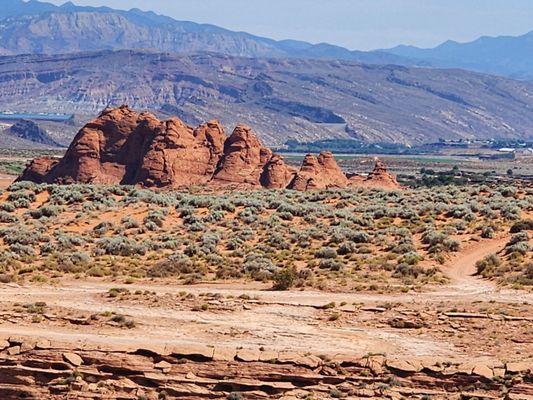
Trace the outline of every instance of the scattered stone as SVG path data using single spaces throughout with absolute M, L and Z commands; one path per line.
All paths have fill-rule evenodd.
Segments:
M 475 365 L 472 371 L 473 374 L 481 376 L 487 379 L 491 379 L 494 378 L 494 374 L 493 370 L 488 367 L 487 366 L 482 364 Z
M 171 370 L 172 366 L 173 365 L 166 361 L 160 361 L 154 365 L 154 368 L 161 370 L 165 373 L 169 373 Z
M 20 354 L 21 350 L 21 347 L 17 345 L 18 346 L 13 346 L 8 348 L 7 351 L 8 354 L 11 355 L 11 356 Z
M 414 366 L 409 362 L 405 360 L 398 359 L 395 359 L 391 360 L 387 360 L 386 363 L 387 367 L 398 371 L 411 373 L 418 372 L 419 368 Z
M 261 354 L 261 353 L 257 348 L 256 350 L 252 349 L 239 349 L 236 355 L 236 359 L 240 361 L 249 362 L 259 361 Z
M 49 340 L 45 339 L 41 339 L 37 341 L 35 345 L 35 348 L 39 350 L 43 350 L 50 349 L 51 347 L 51 343 Z
M 82 365 L 83 363 L 83 359 L 78 355 L 74 353 L 69 353 L 63 353 L 63 359 L 67 362 L 76 367 L 78 367 Z
M 533 370 L 532 367 L 531 363 L 521 362 L 512 362 L 506 364 L 506 368 L 507 372 L 512 373 L 516 373 L 529 372 Z

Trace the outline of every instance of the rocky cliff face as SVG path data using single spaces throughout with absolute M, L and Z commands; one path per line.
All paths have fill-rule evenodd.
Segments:
M 307 155 L 300 170 L 296 171 L 285 163 L 283 158 L 262 145 L 250 127 L 239 124 L 228 138 L 223 127 L 218 121 L 207 122 L 194 129 L 175 117 L 163 122 L 150 113 L 137 113 L 125 105 L 119 108 L 106 110 L 80 130 L 62 159 L 40 158 L 32 161 L 18 180 L 45 183 L 127 184 L 148 187 L 183 187 L 208 184 L 214 187 L 230 187 L 309 190 L 348 186 L 350 182 L 336 162 L 331 152 L 323 152 L 318 157 Z M 388 175 L 384 166 L 380 162 L 375 170 L 362 184 L 370 186 L 385 186 L 391 188 L 398 186 L 394 178 Z

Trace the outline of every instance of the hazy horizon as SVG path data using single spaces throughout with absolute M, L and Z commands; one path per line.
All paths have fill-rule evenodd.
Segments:
M 331 0 L 327 2 L 316 0 L 291 0 L 289 4 L 284 0 L 255 1 L 243 0 L 222 1 L 218 0 L 184 0 L 173 2 L 158 0 L 77 0 L 73 2 L 80 5 L 106 6 L 122 9 L 139 8 L 170 16 L 176 19 L 217 25 L 231 30 L 242 31 L 279 40 L 286 39 L 304 40 L 315 43 L 326 42 L 357 50 L 367 50 L 393 47 L 401 44 L 422 47 L 434 47 L 448 40 L 466 42 L 474 40 L 481 36 L 521 35 L 533 30 L 533 2 L 525 0 L 492 0 L 490 6 L 483 0 L 426 0 L 423 4 L 415 0 Z M 63 4 L 65 0 L 47 0 L 55 4 Z

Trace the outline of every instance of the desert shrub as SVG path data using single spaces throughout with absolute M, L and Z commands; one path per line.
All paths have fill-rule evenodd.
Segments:
M 30 216 L 35 219 L 38 219 L 42 217 L 54 217 L 60 214 L 60 209 L 58 206 L 52 205 L 45 205 L 47 206 L 42 206 L 34 210 L 29 211 Z
M 319 268 L 322 269 L 328 269 L 333 271 L 337 271 L 341 270 L 344 266 L 345 265 L 341 262 L 337 261 L 333 259 L 321 259 L 319 263 Z
M 533 267 L 533 263 L 529 263 L 526 267 L 524 272 L 525 278 L 532 282 L 528 284 L 533 284 Z
M 216 211 L 212 211 L 209 215 L 204 217 L 202 221 L 205 223 L 222 221 L 224 219 L 225 215 L 225 214 L 223 211 L 219 210 L 214 210 Z
M 35 255 L 35 251 L 33 247 L 28 245 L 26 245 L 19 243 L 14 243 L 10 245 L 10 251 L 20 256 L 33 256 Z
M 330 243 L 340 243 L 346 240 L 351 241 L 355 243 L 368 243 L 372 240 L 368 233 L 361 231 L 356 231 L 348 228 L 340 227 L 334 227 L 329 230 L 330 239 Z
M 80 204 L 84 202 L 86 198 L 86 196 L 90 195 L 90 189 L 85 187 L 82 185 L 71 185 L 67 186 L 55 185 L 49 187 L 50 195 L 50 203 L 58 205 L 69 204 Z
M 290 243 L 288 243 L 283 234 L 278 233 L 274 233 L 267 239 L 267 243 L 273 247 L 279 250 L 285 250 L 290 249 Z
M 179 253 L 175 253 L 164 260 L 157 263 L 148 269 L 147 274 L 148 277 L 161 278 L 176 276 L 182 274 L 188 274 L 194 272 L 194 265 L 191 259 L 187 255 Z
M 0 204 L 0 210 L 10 213 L 15 211 L 16 209 L 16 208 L 12 203 L 8 202 L 3 202 L 1 203 Z
M 506 248 L 506 253 L 509 254 L 517 253 L 523 256 L 527 254 L 530 250 L 531 251 L 530 245 L 526 242 L 519 242 L 512 245 L 508 245 Z
M 414 246 L 411 240 L 407 240 L 402 240 L 400 243 L 396 243 L 387 249 L 397 254 L 406 254 L 412 252 L 416 251 L 415 250 Z
M 121 219 L 121 223 L 125 229 L 128 229 L 139 228 L 140 224 L 130 216 L 128 216 Z
M 238 217 L 246 224 L 251 224 L 257 221 L 259 217 L 258 218 L 258 213 L 256 209 L 250 208 L 245 208 L 245 209 L 238 213 Z
M 166 214 L 164 211 L 160 210 L 155 210 L 157 211 L 150 211 L 146 217 L 144 218 L 143 223 L 146 228 L 152 231 L 154 231 L 162 227 L 165 219 Z
M 114 237 L 104 238 L 97 242 L 95 251 L 97 255 L 101 253 L 110 255 L 125 256 L 129 256 L 142 255 L 146 254 L 147 249 L 145 245 L 138 243 L 134 240 L 120 236 L 116 236 Z
M 422 242 L 423 243 L 432 246 L 439 244 L 441 244 L 448 237 L 444 233 L 435 231 L 432 228 L 425 230 L 421 238 Z
M 448 251 L 455 252 L 459 251 L 460 247 L 460 242 L 456 240 L 448 238 L 443 241 L 442 245 L 444 249 L 444 250 Z
M 267 255 L 260 253 L 249 253 L 246 257 L 243 266 L 245 272 L 249 273 L 253 276 L 260 272 L 265 272 L 272 273 L 278 269 L 273 263 L 271 259 Z
M 483 259 L 477 262 L 476 265 L 477 274 L 486 277 L 493 275 L 496 269 L 501 265 L 501 261 L 499 257 L 495 254 L 490 254 Z
M 527 232 L 523 231 L 520 232 L 512 236 L 507 245 L 508 246 L 510 246 L 516 244 L 520 242 L 526 242 L 529 240 L 529 236 Z
M 212 254 L 214 254 L 218 252 L 217 247 L 221 240 L 219 235 L 215 233 L 210 232 L 206 232 L 203 236 L 202 234 L 200 251 L 205 255 Z
M 93 228 L 93 232 L 98 236 L 103 236 L 113 228 L 113 224 L 107 221 L 104 221 L 100 223 Z
M 503 206 L 500 211 L 502 217 L 508 220 L 515 220 L 520 218 L 520 208 L 515 205 L 510 204 L 506 204 L 508 205 Z
M 337 253 L 340 255 L 349 255 L 357 252 L 357 244 L 351 241 L 347 241 L 340 244 L 338 250 L 337 248 Z
M 337 257 L 337 252 L 334 248 L 328 247 L 323 247 L 315 251 L 315 256 L 316 258 L 327 259 L 333 259 Z
M 533 230 L 533 220 L 529 219 L 525 219 L 519 221 L 512 225 L 511 230 L 510 228 L 510 233 L 517 233 L 522 231 Z
M 157 192 L 152 190 L 144 189 L 132 189 L 128 194 L 123 200 L 125 204 L 130 204 L 140 202 L 166 207 L 171 206 L 175 206 L 177 203 L 177 199 L 172 192 Z
M 493 238 L 495 233 L 495 231 L 493 227 L 491 226 L 483 226 L 481 229 L 481 237 L 484 238 Z
M 59 251 L 74 250 L 72 249 L 78 248 L 85 245 L 86 241 L 83 237 L 79 236 L 65 235 L 61 233 L 56 233 L 56 237 L 57 243 L 55 247 Z
M 516 194 L 516 188 L 509 186 L 504 186 L 499 188 L 499 192 L 505 197 L 514 197 Z
M 460 205 L 452 208 L 447 214 L 449 217 L 465 219 L 463 220 L 470 222 L 475 220 L 475 215 L 472 211 L 468 205 Z
M 13 215 L 9 213 L 4 211 L 0 211 L 0 223 L 15 223 L 19 221 L 19 218 L 15 215 Z
M 18 203 L 22 203 L 26 205 L 27 204 L 28 205 L 36 200 L 36 197 L 34 192 L 33 191 L 25 190 L 18 190 L 20 191 L 15 191 L 10 193 L 7 198 L 7 202 L 12 202 L 13 204 Z M 20 206 L 16 208 L 28 208 L 26 207 L 22 207 Z
M 288 220 L 292 220 L 292 216 L 297 216 L 301 217 L 305 215 L 306 213 L 306 209 L 300 205 L 295 205 L 286 203 L 282 203 L 277 207 L 276 211 L 280 217 L 280 218 L 284 219 L 286 219 L 281 216 L 281 214 L 287 215 L 285 214 L 290 214 L 290 217 L 285 218 Z
M 78 273 L 83 271 L 87 269 L 93 261 L 90 255 L 84 252 L 75 252 L 71 253 L 61 253 L 57 254 L 57 267 L 60 271 L 72 273 Z
M 423 258 L 421 255 L 415 252 L 411 252 L 404 255 L 400 258 L 399 263 L 403 263 L 409 265 L 415 265 L 419 263 Z
M 39 232 L 35 231 L 31 231 L 26 228 L 22 227 L 9 227 L 11 228 L 0 229 L 0 237 L 2 237 L 5 243 L 11 245 L 11 244 L 34 245 L 38 243 L 42 236 Z
M 417 278 L 421 275 L 425 274 L 425 272 L 424 268 L 418 266 L 406 264 L 405 263 L 401 263 L 396 266 L 396 267 L 395 271 L 393 275 L 396 277 L 408 277 Z
M 274 284 L 273 289 L 276 290 L 288 290 L 293 286 L 297 276 L 297 272 L 295 268 L 286 267 L 278 270 L 274 272 L 273 277 Z

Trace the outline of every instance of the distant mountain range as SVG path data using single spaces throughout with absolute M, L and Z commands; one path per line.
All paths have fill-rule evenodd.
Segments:
M 335 59 L 374 64 L 393 64 L 407 66 L 458 68 L 511 77 L 516 79 L 533 80 L 533 32 L 519 37 L 484 37 L 470 43 L 447 42 L 433 49 L 423 49 L 407 46 L 375 51 L 352 51 L 342 47 L 325 43 L 315 44 L 291 40 L 276 41 L 242 32 L 235 32 L 212 25 L 175 20 L 169 17 L 134 9 L 128 11 L 116 10 L 106 7 L 89 7 L 77 6 L 70 2 L 60 6 L 33 0 L 26 2 L 19 0 L 2 0 L 0 11 L 0 54 L 7 55 L 44 53 L 53 54 L 86 51 L 132 49 L 139 49 L 182 53 L 211 52 L 243 57 Z
M 371 65 L 339 60 L 278 59 L 236 57 L 214 53 L 182 54 L 121 50 L 59 55 L 25 55 L 0 57 L 0 110 L 9 110 L 84 114 L 89 118 L 107 106 L 116 106 L 125 103 L 139 110 L 147 109 L 163 115 L 177 115 L 193 126 L 216 117 L 228 128 L 240 122 L 250 124 L 268 145 L 280 145 L 291 139 L 303 142 L 335 138 L 350 138 L 372 143 L 391 142 L 412 145 L 436 141 L 440 138 L 455 139 L 486 139 L 490 138 L 533 139 L 533 83 L 459 70 L 449 70 L 388 65 Z
M 126 103 L 139 110 L 146 109 L 168 115 L 177 115 L 192 125 L 214 118 L 231 127 L 240 122 L 251 124 L 267 145 L 283 145 L 288 139 L 303 142 L 334 138 L 411 145 L 435 141 L 440 138 L 457 139 L 533 139 L 533 81 L 533 33 L 518 37 L 483 38 L 466 44 L 448 42 L 431 50 L 400 46 L 392 49 L 368 52 L 354 51 L 328 44 L 313 44 L 294 40 L 277 41 L 210 25 L 181 21 L 136 9 L 125 11 L 102 7 L 82 7 L 69 3 L 59 6 L 38 1 L 2 0 L 0 11 L 0 110 L 75 113 L 83 120 L 109 105 L 116 106 Z M 66 145 L 71 138 L 57 132 L 72 132 L 52 126 L 48 131 L 55 142 Z M 13 141 L 35 141 L 24 132 L 5 131 L 3 137 Z M 512 79 L 466 71 L 471 70 L 516 78 Z
M 332 58 L 372 63 L 410 64 L 410 61 L 396 55 L 378 52 L 350 51 L 341 47 L 323 43 L 315 45 L 306 42 L 290 40 L 278 41 L 241 32 L 235 32 L 212 25 L 181 21 L 136 9 L 125 11 L 102 7 L 81 7 L 69 2 L 61 6 L 35 1 L 25 2 L 21 0 L 2 0 L 0 11 L 0 53 L 5 55 L 45 53 L 52 54 L 82 51 L 132 49 L 138 49 L 184 53 L 207 51 L 236 56 L 253 57 L 308 58 Z
M 432 66 L 448 68 L 452 67 L 511 77 L 511 78 L 533 80 L 533 31 L 517 37 L 510 36 L 492 37 L 482 37 L 470 43 L 461 43 L 450 41 L 431 49 L 422 49 L 410 46 L 400 46 L 383 51 L 414 60 L 422 60 Z

